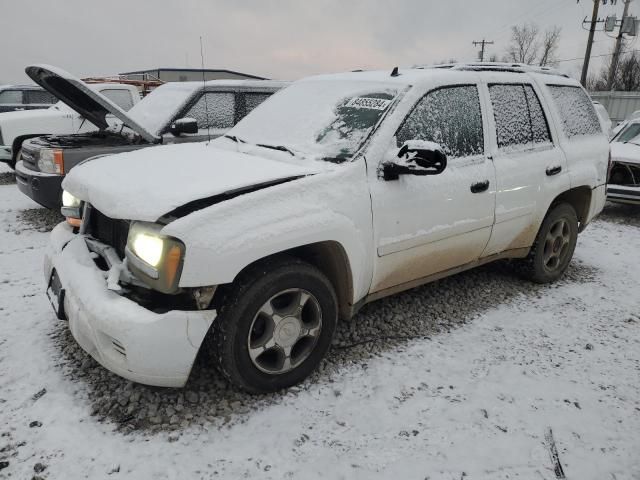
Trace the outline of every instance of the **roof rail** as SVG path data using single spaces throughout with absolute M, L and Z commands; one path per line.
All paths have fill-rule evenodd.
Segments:
M 471 62 L 469 63 L 456 63 L 427 66 L 418 66 L 413 68 L 424 69 L 431 68 L 442 69 L 461 70 L 484 71 L 496 71 L 522 73 L 537 73 L 562 76 L 569 79 L 569 76 L 553 68 L 541 66 L 536 66 L 520 63 L 488 62 Z

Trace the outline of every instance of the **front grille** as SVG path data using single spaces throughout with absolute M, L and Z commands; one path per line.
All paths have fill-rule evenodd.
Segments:
M 21 156 L 19 160 L 23 161 L 26 168 L 33 170 L 39 170 L 37 166 L 37 147 L 30 147 L 28 142 L 26 142 L 22 145 Z
M 130 223 L 126 220 L 112 219 L 106 216 L 93 207 L 89 214 L 89 220 L 86 233 L 101 242 L 114 248 L 118 254 L 120 258 L 124 258 Z

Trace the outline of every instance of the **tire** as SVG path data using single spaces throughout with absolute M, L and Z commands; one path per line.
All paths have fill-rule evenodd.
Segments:
M 299 383 L 315 370 L 330 346 L 337 322 L 338 312 L 337 298 L 332 284 L 323 273 L 313 266 L 293 257 L 283 256 L 260 263 L 244 271 L 231 287 L 222 302 L 208 341 L 218 368 L 232 384 L 251 393 L 263 393 L 277 391 Z
M 578 229 L 578 221 L 576 211 L 570 204 L 563 203 L 552 207 L 543 222 L 528 256 L 524 259 L 516 261 L 516 268 L 522 276 L 536 283 L 544 284 L 554 282 L 564 274 L 573 256 L 577 241 Z

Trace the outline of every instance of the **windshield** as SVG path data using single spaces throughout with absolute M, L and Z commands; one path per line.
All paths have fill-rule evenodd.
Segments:
M 284 148 L 304 157 L 313 157 L 337 161 L 349 159 L 356 153 L 391 104 L 398 92 L 397 88 L 382 82 L 336 81 L 311 80 L 299 82 L 277 93 L 252 112 L 230 131 L 228 135 L 242 141 L 256 145 Z
M 632 123 L 625 128 L 620 132 L 619 132 L 614 141 L 624 143 L 633 141 L 639 143 L 640 139 L 636 138 L 640 136 L 640 123 Z
M 129 110 L 127 114 L 130 118 L 142 126 L 153 134 L 159 135 L 164 127 L 173 120 L 175 116 L 191 96 L 198 88 L 202 88 L 202 84 L 196 82 L 180 83 L 176 82 L 162 85 L 149 94 Z

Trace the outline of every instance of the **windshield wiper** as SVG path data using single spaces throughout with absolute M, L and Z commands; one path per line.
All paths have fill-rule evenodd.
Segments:
M 235 142 L 238 143 L 247 143 L 247 142 L 240 138 L 236 136 L 232 135 L 224 135 L 224 137 L 230 139 Z
M 296 156 L 295 153 L 288 148 L 284 146 L 280 145 L 275 145 L 260 144 L 256 144 L 256 146 L 286 152 L 293 156 Z

